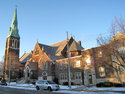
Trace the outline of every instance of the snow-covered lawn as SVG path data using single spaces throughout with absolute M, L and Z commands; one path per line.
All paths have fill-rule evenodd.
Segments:
M 12 86 L 25 87 L 34 87 L 34 85 L 32 84 L 16 84 L 16 82 L 10 82 L 12 83 L 7 83 L 8 86 Z

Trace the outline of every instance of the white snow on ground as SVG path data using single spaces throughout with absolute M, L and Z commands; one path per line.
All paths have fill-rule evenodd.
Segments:
M 60 89 L 67 89 L 65 90 L 70 89 L 68 86 L 58 85 L 60 86 Z M 81 88 L 80 87 L 82 86 L 76 85 L 72 86 L 71 89 Z
M 12 83 L 7 83 L 7 86 L 1 86 L 4 87 L 14 88 L 21 89 L 32 90 L 36 90 L 35 86 L 32 84 L 16 84 L 16 82 L 10 82 Z
M 60 92 L 58 93 L 63 93 L 66 94 L 64 93 L 75 94 L 125 94 L 125 93 L 121 93 L 109 92 L 86 92 L 74 91 L 61 90 L 59 91 L 52 91 L 57 93 Z
M 104 90 L 117 91 L 125 91 L 125 87 L 110 87 L 104 88 L 100 88 L 93 86 L 95 87 L 87 87 L 83 90 Z
M 11 86 L 4 86 L 6 87 L 19 89 L 32 90 L 37 90 L 35 88 L 29 87 L 23 87 Z

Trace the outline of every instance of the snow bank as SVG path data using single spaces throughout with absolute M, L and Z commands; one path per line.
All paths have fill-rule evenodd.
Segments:
M 120 94 L 122 93 L 109 92 L 86 92 L 80 91 L 82 92 L 78 91 L 71 91 L 61 90 L 59 91 L 54 91 L 52 92 L 58 93 L 69 94 L 67 93 L 72 94 Z
M 125 87 L 112 87 L 104 88 L 100 88 L 93 86 L 95 87 L 87 87 L 83 90 L 103 90 L 116 91 L 125 91 Z
M 66 89 L 66 90 L 71 88 L 67 87 L 69 86 L 58 85 L 60 86 L 60 89 Z M 82 86 L 75 85 L 70 87 L 72 88 L 70 89 L 76 89 L 77 88 L 84 87 Z

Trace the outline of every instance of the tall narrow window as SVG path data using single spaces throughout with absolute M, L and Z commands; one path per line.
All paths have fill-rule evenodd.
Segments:
M 67 78 L 67 73 L 60 73 L 60 80 L 66 80 Z
M 48 63 L 46 62 L 44 63 L 42 63 L 43 70 L 48 70 Z
M 14 48 L 14 39 L 12 39 L 12 48 Z
M 19 48 L 19 39 L 17 42 L 17 48 Z
M 17 40 L 15 40 L 15 48 L 17 48 Z
M 91 65 L 91 60 L 89 56 L 86 60 L 87 65 Z
M 12 39 L 10 39 L 10 47 L 12 47 Z
M 106 76 L 105 72 L 105 68 L 101 66 L 100 68 L 99 66 L 99 76 L 101 77 L 105 77 Z
M 98 53 L 98 57 L 102 57 L 102 51 L 99 51 Z
M 81 72 L 76 72 L 75 75 L 75 79 L 78 79 L 76 80 L 81 79 Z

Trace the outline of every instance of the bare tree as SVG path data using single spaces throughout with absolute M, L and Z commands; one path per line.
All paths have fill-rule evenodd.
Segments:
M 111 59 L 111 63 L 108 63 L 110 67 L 111 66 L 113 68 L 116 74 L 116 76 L 119 82 L 122 83 L 123 83 L 121 76 L 123 74 L 125 74 L 125 21 L 121 16 L 120 19 L 117 19 L 115 16 L 115 20 L 112 23 L 111 29 L 106 36 L 102 35 L 100 35 L 97 39 L 97 43 L 101 46 L 105 47 L 106 48 L 102 50 L 107 50 L 105 51 L 108 57 L 109 55 Z
M 0 62 L 0 75 L 2 75 L 3 69 L 4 60 L 4 56 L 3 56 L 1 61 Z

